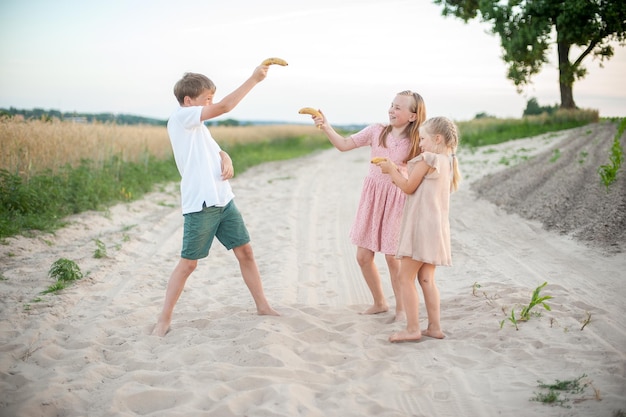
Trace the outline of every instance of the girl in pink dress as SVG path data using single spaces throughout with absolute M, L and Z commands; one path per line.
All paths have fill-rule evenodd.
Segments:
M 368 173 L 364 180 L 359 204 L 354 222 L 350 232 L 351 242 L 357 246 L 356 258 L 364 278 L 372 295 L 374 304 L 360 314 L 375 314 L 385 312 L 389 309 L 383 290 L 379 273 L 374 260 L 375 252 L 383 253 L 387 264 L 396 301 L 396 311 L 395 320 L 402 320 L 405 316 L 401 298 L 398 287 L 399 260 L 395 258 L 405 195 L 394 186 L 387 175 L 383 175 L 377 167 L 371 165 Z M 321 128 L 335 147 L 342 152 L 365 146 L 371 146 L 371 157 L 384 157 L 394 162 L 402 172 L 406 172 L 406 161 L 419 154 L 419 139 L 418 128 L 425 119 L 426 113 L 424 101 L 418 93 L 406 90 L 396 95 L 388 112 L 389 118 L 389 125 L 370 125 L 359 132 L 345 138 L 335 131 L 321 112 L 321 116 L 313 118 L 317 126 Z
M 440 339 L 445 337 L 440 327 L 440 305 L 439 292 L 434 280 L 435 266 L 451 266 L 449 214 L 449 205 L 450 193 L 457 190 L 461 178 L 455 154 L 459 141 L 457 128 L 453 122 L 443 116 L 426 120 L 419 128 L 421 154 L 408 161 L 408 179 L 393 161 L 386 160 L 377 164 L 383 173 L 388 174 L 395 185 L 407 195 L 402 218 L 400 237 L 396 257 L 400 259 L 399 286 L 406 312 L 407 322 L 406 330 L 393 334 L 389 338 L 390 342 L 417 341 L 423 335 Z M 423 332 L 419 329 L 419 296 L 415 284 L 416 274 L 423 292 L 428 316 L 428 327 Z

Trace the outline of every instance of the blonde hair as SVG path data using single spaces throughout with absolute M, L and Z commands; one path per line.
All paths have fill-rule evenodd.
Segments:
M 459 142 L 459 136 L 457 126 L 449 119 L 445 117 L 435 117 L 427 120 L 421 124 L 421 129 L 432 136 L 437 135 L 443 136 L 445 149 L 441 149 L 441 154 L 445 150 L 451 151 L 452 163 L 453 170 L 452 171 L 451 185 L 450 190 L 453 191 L 457 190 L 462 178 L 458 165 L 458 160 L 456 156 L 456 152 Z
M 419 128 L 426 118 L 426 107 L 423 98 L 417 93 L 410 90 L 405 90 L 398 93 L 396 95 L 413 97 L 413 103 L 410 109 L 411 112 L 417 115 L 416 120 L 408 124 L 403 133 L 405 135 L 410 139 L 411 146 L 404 162 L 406 162 L 411 159 L 420 154 L 419 139 Z M 384 147 L 386 147 L 386 138 L 392 129 L 392 125 L 387 125 L 381 132 L 379 139 L 379 144 Z

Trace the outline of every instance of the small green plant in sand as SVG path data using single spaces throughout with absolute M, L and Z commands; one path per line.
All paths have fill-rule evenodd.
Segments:
M 520 152 L 512 155 L 513 156 L 502 156 L 498 163 L 506 166 L 515 165 L 519 163 L 530 159 L 531 158 L 527 155 L 523 155 L 519 154 L 519 153 L 524 152 L 528 152 L 529 150 L 524 148 L 517 151 Z
M 507 318 L 514 326 L 516 330 L 519 330 L 518 323 L 518 321 L 515 315 L 515 310 L 513 309 L 512 308 L 510 316 Z M 502 328 L 503 327 L 506 320 L 502 320 L 500 323 L 500 328 Z
M 586 379 L 588 375 L 584 374 L 579 377 L 571 380 L 557 380 L 552 384 L 546 384 L 541 381 L 537 381 L 539 385 L 538 385 L 543 391 L 536 393 L 534 397 L 531 398 L 531 401 L 540 402 L 549 405 L 558 405 L 567 408 L 572 408 L 569 404 L 570 399 L 561 395 L 566 394 L 583 394 L 586 388 L 589 387 L 593 388 L 594 394 L 592 398 L 583 396 L 573 400 L 576 403 L 590 399 L 601 400 L 600 391 L 594 387 L 591 381 Z
M 553 163 L 557 161 L 560 158 L 561 154 L 561 153 L 560 149 L 555 149 L 551 158 L 550 157 L 550 162 Z
M 96 248 L 94 252 L 94 258 L 99 259 L 108 257 L 107 256 L 107 252 L 105 244 L 100 240 L 96 238 L 95 242 L 96 244 Z
M 515 313 L 515 309 L 513 308 L 510 315 L 507 319 L 515 326 L 516 330 L 519 330 L 518 325 L 519 321 L 529 321 L 531 314 L 531 310 L 535 307 L 539 305 L 543 306 L 546 311 L 551 311 L 551 307 L 545 302 L 553 297 L 549 295 L 541 295 L 540 293 L 543 288 L 547 285 L 546 281 L 534 290 L 530 301 L 528 305 L 522 307 L 519 317 L 516 317 Z M 506 320 L 502 320 L 500 323 L 500 328 L 502 328 Z M 532 314 L 540 315 L 540 313 L 534 313 Z
M 73 261 L 65 258 L 61 258 L 53 263 L 48 273 L 49 276 L 57 281 L 46 289 L 42 294 L 55 293 L 67 287 L 70 283 L 83 277 L 83 275 L 78 265 Z
M 533 293 L 530 302 L 527 306 L 523 307 L 520 313 L 520 320 L 525 321 L 530 320 L 530 313 L 533 308 L 538 305 L 542 305 L 547 311 L 551 311 L 551 307 L 544 301 L 554 298 L 550 295 L 540 296 L 541 290 L 548 284 L 545 282 L 536 288 Z
M 472 287 L 472 294 L 473 296 L 477 296 L 477 290 L 482 287 L 481 286 L 478 282 L 475 282 Z

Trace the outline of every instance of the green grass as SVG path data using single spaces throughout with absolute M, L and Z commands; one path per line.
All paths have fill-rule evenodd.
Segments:
M 16 174 L 12 174 L 5 170 L 0 170 L 0 238 L 36 230 L 51 232 L 65 225 L 64 217 L 89 210 L 101 210 L 117 202 L 137 199 L 153 189 L 154 184 L 177 180 L 178 174 L 173 160 L 160 160 L 148 155 L 142 163 L 123 162 L 116 156 L 104 164 L 96 164 L 84 159 L 78 167 L 65 166 L 56 175 L 48 171 L 35 176 L 26 181 Z
M 311 153 L 317 150 L 326 149 L 332 147 L 329 141 L 325 139 L 316 139 L 309 137 L 304 136 L 300 137 L 276 140 L 271 140 L 242 144 L 222 145 L 223 150 L 228 153 L 231 157 L 236 175 L 244 172 L 251 167 L 257 165 L 267 162 L 297 158 Z
M 147 155 L 141 163 L 123 162 L 116 156 L 107 162 L 96 164 L 89 160 L 83 160 L 78 167 L 65 166 L 56 175 L 48 171 L 35 176 L 26 181 L 19 176 L 0 169 L 0 239 L 20 234 L 29 235 L 34 231 L 53 232 L 66 225 L 65 218 L 70 215 L 90 210 L 103 210 L 118 202 L 138 200 L 153 189 L 156 184 L 181 180 L 173 158 L 164 160 Z M 249 168 L 265 162 L 299 157 L 320 149 L 324 149 L 333 146 L 325 139 L 313 139 L 307 136 L 287 139 L 223 146 L 232 158 L 235 170 L 235 175 L 239 175 Z M 98 246 L 95 257 L 106 255 L 105 248 Z
M 528 116 L 521 119 L 500 119 L 494 118 L 476 119 L 466 122 L 458 122 L 461 146 L 476 147 L 488 145 L 493 145 L 511 140 L 531 137 L 545 133 L 563 130 L 582 126 L 598 121 L 598 113 L 594 111 L 583 110 L 575 111 L 558 110 L 554 116 Z

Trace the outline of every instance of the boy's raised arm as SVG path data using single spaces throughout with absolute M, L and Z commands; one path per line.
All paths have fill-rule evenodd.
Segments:
M 203 121 L 217 117 L 230 111 L 251 91 L 254 86 L 266 78 L 269 66 L 265 65 L 261 65 L 256 67 L 252 75 L 242 84 L 236 89 L 218 102 L 203 107 L 201 118 Z

